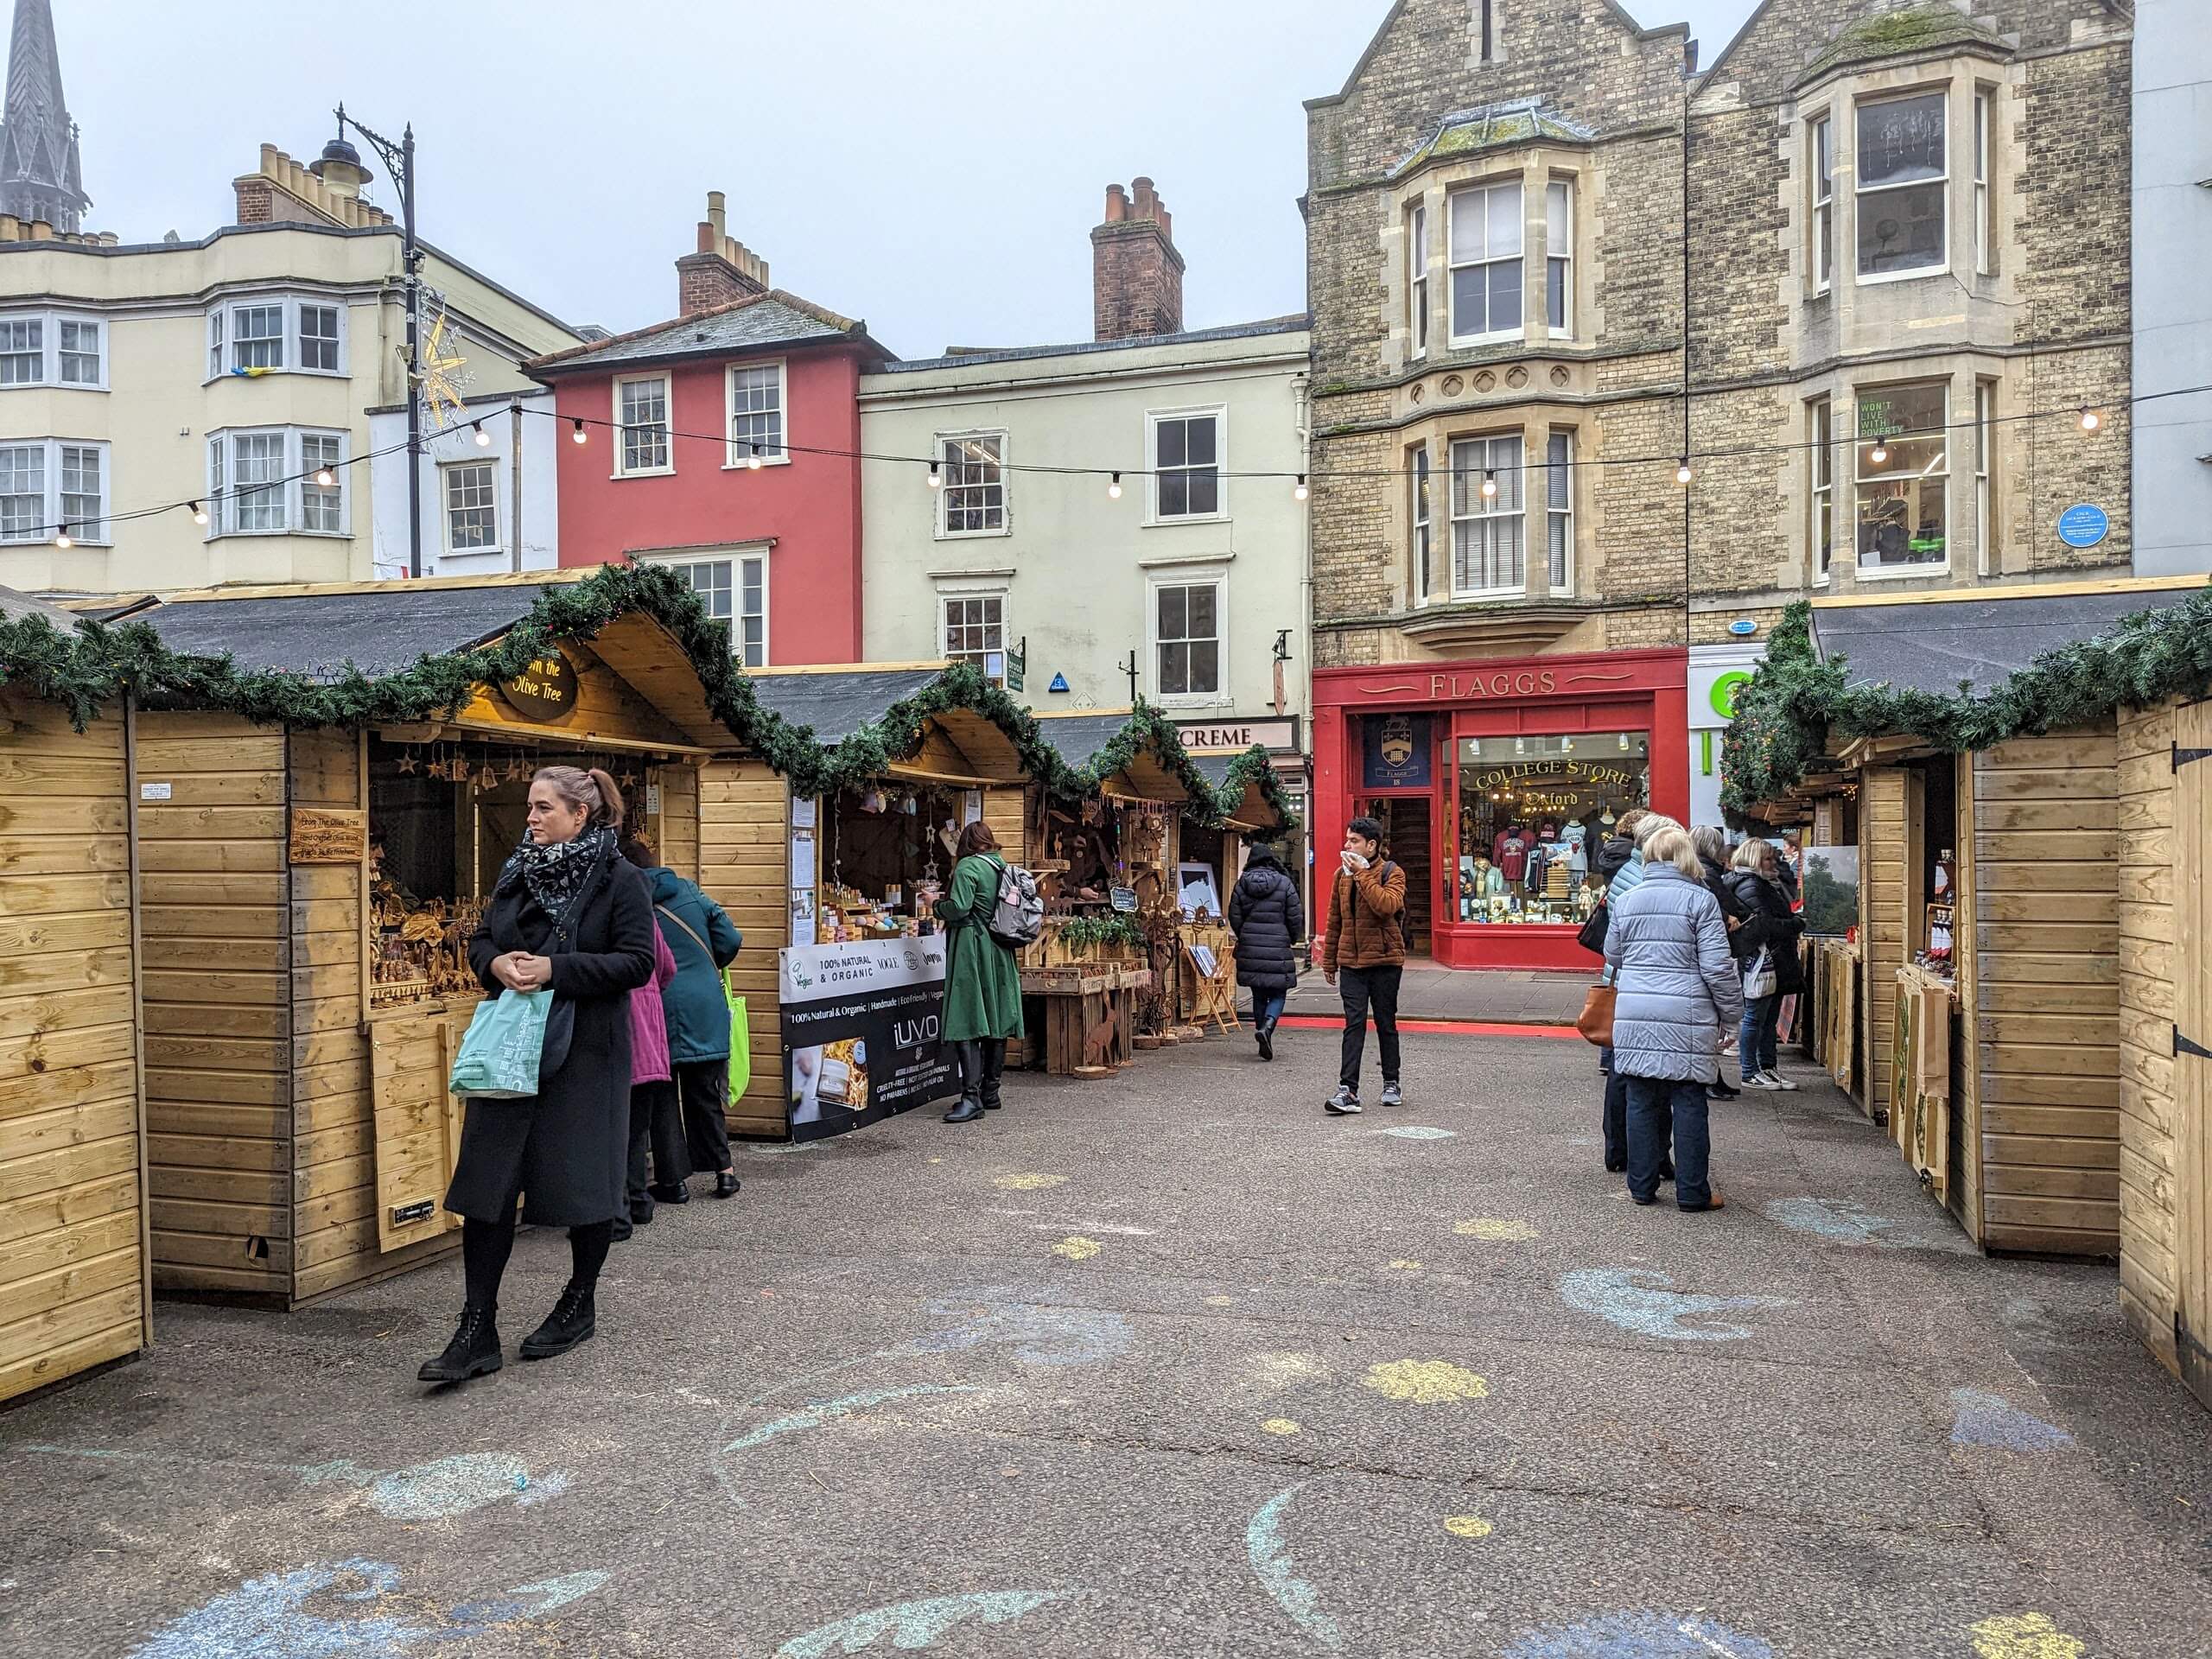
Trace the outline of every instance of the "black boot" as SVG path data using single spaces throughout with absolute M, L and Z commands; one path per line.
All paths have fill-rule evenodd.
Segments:
M 495 1322 L 495 1307 L 466 1307 L 455 1333 L 441 1355 L 422 1365 L 418 1372 L 418 1381 L 439 1384 L 456 1383 L 502 1369 L 502 1347 Z
M 986 1111 L 1001 1109 L 1001 1082 L 1006 1049 L 1006 1039 L 988 1039 L 982 1041 L 982 1080 L 979 1095 L 982 1106 Z
M 716 1199 L 727 1199 L 736 1195 L 741 1189 L 741 1181 L 732 1170 L 717 1173 L 713 1195 Z
M 946 1123 L 961 1123 L 973 1121 L 982 1115 L 982 1046 L 979 1040 L 960 1041 L 955 1045 L 963 1092 L 954 1108 L 944 1115 Z
M 561 1356 L 595 1333 L 594 1293 L 590 1289 L 580 1289 L 572 1284 L 567 1287 L 543 1324 L 521 1343 L 519 1353 L 525 1361 Z
M 1264 1061 L 1272 1061 L 1274 1057 L 1273 1040 L 1273 1026 L 1271 1022 L 1262 1022 L 1255 1027 L 1255 1037 L 1260 1058 Z

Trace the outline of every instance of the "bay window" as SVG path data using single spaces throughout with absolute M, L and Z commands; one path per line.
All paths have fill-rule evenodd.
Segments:
M 1548 435 L 1546 471 L 1548 579 L 1551 590 L 1555 595 L 1572 592 L 1573 500 L 1572 486 L 1573 466 L 1571 434 L 1556 430 Z
M 1449 257 L 1451 289 L 1450 335 L 1454 345 L 1517 334 L 1522 327 L 1522 188 L 1517 180 L 1454 192 L 1450 198 Z
M 1808 262 L 1815 293 L 1828 291 L 1832 284 L 1834 257 L 1833 130 L 1830 117 L 1824 113 L 1809 122 L 1807 129 L 1810 180 L 1810 246 Z
M 1522 437 L 1514 435 L 1456 441 L 1452 446 L 1452 591 L 1455 597 L 1502 596 L 1524 590 L 1524 516 Z M 1484 485 L 1494 486 L 1491 493 L 1484 494 Z
M 23 385 L 54 385 L 98 390 L 105 388 L 104 324 L 99 321 L 48 313 L 0 315 L 0 387 Z
M 0 542 L 46 542 L 65 531 L 76 542 L 104 543 L 109 540 L 109 445 L 63 439 L 35 439 L 0 442 Z
M 1992 480 L 1995 433 L 1996 382 L 1980 378 L 1975 383 L 1974 427 L 1974 507 L 1978 569 L 1983 576 L 1995 574 L 1999 567 Z
M 1416 203 L 1410 212 L 1407 239 L 1408 325 L 1413 356 L 1425 355 L 1427 347 L 1429 287 L 1427 210 L 1425 203 Z
M 1947 387 L 1940 382 L 1861 390 L 1858 395 L 1855 476 L 1858 561 L 1860 575 L 1891 573 L 1923 574 L 1947 564 L 1948 539 Z
M 1808 524 L 1808 543 L 1813 581 L 1817 586 L 1830 581 L 1834 542 L 1834 456 L 1831 402 L 1825 397 L 1808 403 L 1808 419 L 1810 514 Z
M 336 375 L 345 374 L 346 305 L 338 300 L 310 300 L 283 295 L 258 296 L 226 302 L 207 314 L 208 378 L 289 372 Z
M 1415 603 L 1425 602 L 1433 589 L 1431 486 L 1431 464 L 1426 443 L 1411 451 L 1411 488 L 1412 559 Z
M 1856 194 L 1858 270 L 1860 280 L 1908 275 L 1941 268 L 1947 263 L 1946 208 L 1948 172 L 1945 93 L 1941 91 L 1858 105 Z
M 1549 333 L 1556 338 L 1571 335 L 1573 298 L 1572 274 L 1573 224 L 1572 220 L 1573 186 L 1569 181 L 1556 179 L 1547 185 L 1547 318 Z
M 1992 90 L 1978 87 L 1974 99 L 1974 268 L 1977 274 L 1989 275 L 1993 268 L 1994 227 L 1992 199 L 1993 147 L 1994 140 L 1995 95 Z
M 344 432 L 287 428 L 220 430 L 210 435 L 207 447 L 209 536 L 291 533 L 341 536 L 348 534 L 348 436 Z M 331 481 L 321 483 L 316 474 L 326 470 Z

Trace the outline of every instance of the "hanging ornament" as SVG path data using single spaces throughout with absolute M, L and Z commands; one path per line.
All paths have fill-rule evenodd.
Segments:
M 518 752 L 510 755 L 505 772 L 505 779 L 511 781 L 519 779 L 523 775 L 524 768 Z
M 638 780 L 634 771 L 626 768 L 620 777 L 618 781 L 623 789 L 626 791 L 633 787 Z
M 487 758 L 476 779 L 476 785 L 479 790 L 487 791 L 496 787 L 499 781 L 498 776 Z
M 397 772 L 403 774 L 412 774 L 416 772 L 418 763 L 418 754 L 414 749 L 409 749 L 401 755 L 397 762 Z

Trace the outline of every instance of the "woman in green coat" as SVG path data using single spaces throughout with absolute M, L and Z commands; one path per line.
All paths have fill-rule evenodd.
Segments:
M 1023 1034 L 1020 979 L 1014 951 L 991 937 L 987 925 L 995 908 L 1004 866 L 993 831 L 979 819 L 963 828 L 956 844 L 957 860 L 948 894 L 938 902 L 937 915 L 948 929 L 946 976 L 941 1023 L 941 1039 L 957 1045 L 963 1092 L 945 1122 L 964 1123 L 1001 1106 L 1001 1084 L 1007 1040 Z

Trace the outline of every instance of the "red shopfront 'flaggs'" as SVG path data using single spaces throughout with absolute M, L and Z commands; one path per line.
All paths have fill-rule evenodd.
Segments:
M 1680 817 L 1688 811 L 1687 652 L 1676 648 L 1502 660 L 1318 670 L 1313 675 L 1314 834 L 1317 899 L 1325 894 L 1346 823 L 1363 812 L 1383 822 L 1389 856 L 1407 870 L 1408 943 L 1448 967 L 1589 969 L 1594 960 L 1573 938 L 1598 893 L 1594 854 L 1621 814 L 1640 804 Z

